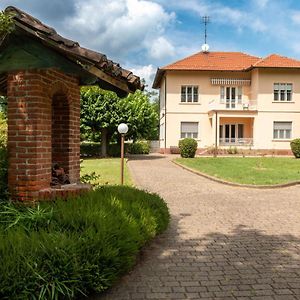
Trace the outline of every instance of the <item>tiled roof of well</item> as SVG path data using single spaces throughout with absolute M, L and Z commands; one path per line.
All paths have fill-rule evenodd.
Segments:
M 41 41 L 45 45 L 59 52 L 79 65 L 82 65 L 87 71 L 97 75 L 101 71 L 114 80 L 117 86 L 122 86 L 125 92 L 133 92 L 137 89 L 143 89 L 143 85 L 141 82 L 139 77 L 134 75 L 131 71 L 124 69 L 118 64 L 107 58 L 104 54 L 96 52 L 92 50 L 81 47 L 79 43 L 65 38 L 60 35 L 52 28 L 44 24 L 39 20 L 19 9 L 9 5 L 5 10 L 8 13 L 12 13 L 14 17 L 15 25 L 18 29 L 23 31 Z

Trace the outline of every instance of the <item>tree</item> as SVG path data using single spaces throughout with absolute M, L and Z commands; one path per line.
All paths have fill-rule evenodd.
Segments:
M 5 12 L 4 11 L 0 11 L 0 39 L 7 34 L 12 32 L 14 29 L 14 24 L 13 15 Z
M 129 128 L 127 136 L 134 141 L 140 139 L 156 139 L 158 134 L 159 116 L 157 112 L 154 104 L 150 102 L 150 99 L 148 94 L 141 91 L 136 91 L 135 93 L 130 95 L 119 102 L 120 111 L 123 113 L 121 118 L 122 122 L 127 123 Z
M 115 131 L 120 121 L 120 115 L 119 111 L 118 102 L 120 100 L 114 92 L 107 91 L 103 90 L 96 86 L 91 87 L 85 87 L 81 88 L 81 132 L 86 139 L 89 140 L 95 141 L 100 138 L 99 132 L 101 135 L 101 153 L 103 157 L 107 156 L 107 146 L 109 143 L 112 135 Z
M 140 91 L 137 91 L 125 98 L 119 98 L 115 93 L 103 90 L 98 87 L 92 86 L 94 87 L 84 87 L 81 91 L 81 131 L 82 135 L 85 139 L 94 141 L 100 139 L 99 133 L 101 133 L 101 150 L 102 156 L 107 156 L 107 149 L 112 137 L 117 131 L 117 125 L 123 122 L 128 124 L 129 130 L 126 138 L 134 140 L 141 139 L 151 139 L 156 138 L 158 131 L 158 114 L 153 103 L 150 102 L 149 95 Z

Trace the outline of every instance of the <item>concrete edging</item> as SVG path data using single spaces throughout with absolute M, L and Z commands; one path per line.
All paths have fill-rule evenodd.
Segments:
M 211 180 L 219 183 L 231 186 L 258 189 L 274 189 L 288 187 L 294 186 L 300 184 L 300 181 L 296 181 L 290 182 L 284 184 L 268 185 L 256 185 L 246 184 L 242 184 L 226 181 L 210 175 L 201 172 L 190 168 L 179 163 L 173 160 L 171 160 L 172 163 L 186 170 L 195 174 Z

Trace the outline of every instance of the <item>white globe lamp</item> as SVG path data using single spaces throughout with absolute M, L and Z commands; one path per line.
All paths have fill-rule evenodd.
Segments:
M 118 129 L 117 127 L 119 133 L 122 134 L 126 134 L 128 132 L 128 128 L 127 124 L 123 123 L 122 123 L 118 125 Z

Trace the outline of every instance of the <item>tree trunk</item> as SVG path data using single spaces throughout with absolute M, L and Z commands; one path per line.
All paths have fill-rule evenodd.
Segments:
M 107 157 L 107 136 L 108 132 L 107 128 L 101 128 L 101 156 L 103 157 Z

